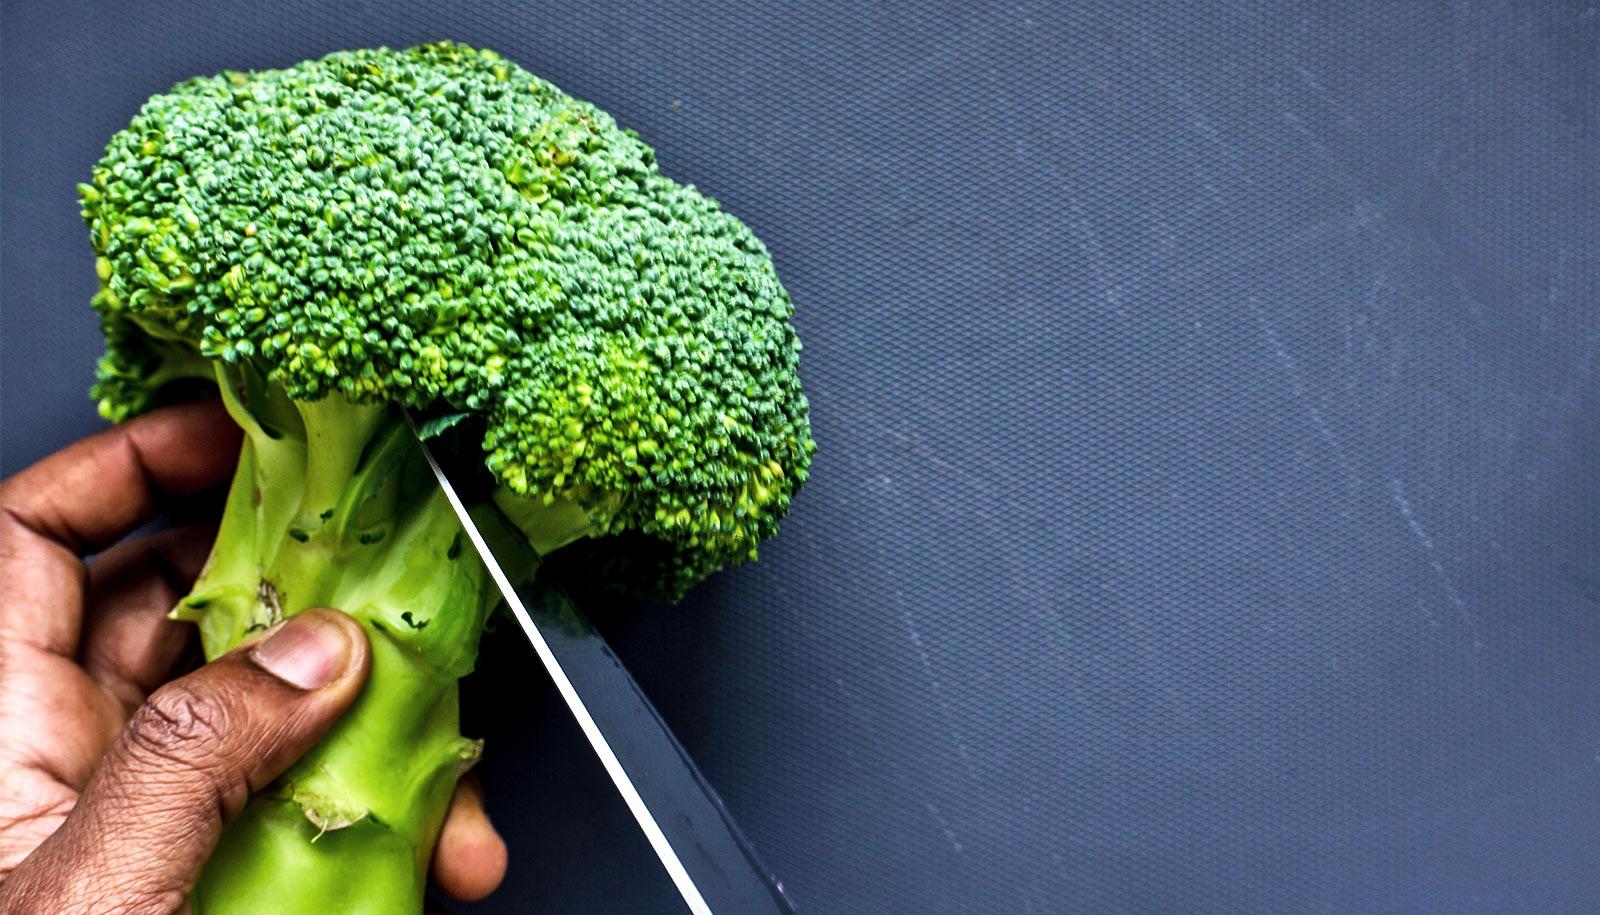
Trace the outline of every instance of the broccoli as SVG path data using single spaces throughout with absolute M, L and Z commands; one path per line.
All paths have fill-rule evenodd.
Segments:
M 400 408 L 416 411 L 445 454 L 482 476 L 472 512 L 488 530 L 525 546 L 527 564 L 600 578 L 638 594 L 673 599 L 714 570 L 755 557 L 805 479 L 813 449 L 789 298 L 761 241 L 708 197 L 659 173 L 651 148 L 603 112 L 488 51 L 443 42 L 401 50 L 350 50 L 284 69 L 191 79 L 148 101 L 79 188 L 101 285 L 93 300 L 107 343 L 93 396 L 111 421 L 215 388 L 246 435 L 210 561 L 174 616 L 196 623 L 208 658 L 287 616 L 317 605 L 339 607 L 363 622 L 372 643 L 371 677 L 359 701 L 320 744 L 231 823 L 192 897 L 195 913 L 418 912 L 432 848 L 455 781 L 481 750 L 459 733 L 457 680 L 473 668 L 480 633 L 500 598 L 427 470 Z

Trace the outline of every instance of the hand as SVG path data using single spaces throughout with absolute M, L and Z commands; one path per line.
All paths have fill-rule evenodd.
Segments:
M 226 481 L 237 455 L 239 433 L 217 404 L 209 403 L 164 409 L 81 441 L 0 483 L 0 809 L 0 911 L 163 913 L 180 910 L 226 819 L 320 739 L 358 694 L 367 674 L 368 644 L 359 624 L 330 610 L 307 611 L 180 679 L 161 685 L 195 655 L 192 627 L 165 617 L 199 571 L 209 547 L 208 531 L 173 530 L 131 542 L 115 542 L 155 515 L 165 501 L 193 495 Z M 488 820 L 475 784 L 459 785 L 434 855 L 433 878 L 444 893 L 462 900 L 481 898 L 498 885 L 505 871 L 507 850 Z M 89 566 L 82 557 L 103 550 Z

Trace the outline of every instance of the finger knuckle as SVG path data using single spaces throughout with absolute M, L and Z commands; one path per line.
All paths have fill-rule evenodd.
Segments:
M 205 759 L 216 751 L 226 727 L 229 714 L 226 704 L 180 683 L 174 683 L 163 687 L 150 696 L 131 719 L 126 734 L 135 751 L 172 763 L 191 765 Z

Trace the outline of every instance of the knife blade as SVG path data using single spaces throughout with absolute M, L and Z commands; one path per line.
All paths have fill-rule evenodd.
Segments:
M 514 585 L 407 411 L 404 415 L 439 486 L 580 729 L 618 791 L 689 910 L 695 914 L 776 912 L 792 915 L 795 910 L 780 881 L 762 861 L 721 800 L 615 654 L 567 597 L 549 585 L 523 586 Z

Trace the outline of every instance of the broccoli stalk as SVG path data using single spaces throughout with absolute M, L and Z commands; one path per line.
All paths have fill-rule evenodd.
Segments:
M 499 598 L 423 460 L 401 408 L 470 420 L 449 431 L 439 450 L 487 481 L 470 510 L 485 534 L 518 553 L 522 573 L 579 574 L 634 594 L 673 599 L 718 568 L 753 558 L 804 482 L 813 448 L 788 297 L 760 240 L 712 200 L 659 174 L 651 149 L 600 111 L 488 52 L 445 43 L 408 49 L 343 52 L 283 69 L 191 80 L 152 100 L 112 142 L 81 193 L 101 284 L 94 301 L 108 343 L 94 395 L 113 421 L 214 386 L 246 435 L 211 560 L 174 616 L 195 622 L 210 658 L 307 607 L 338 607 L 363 623 L 373 648 L 369 683 L 325 739 L 228 824 L 191 900 L 196 913 L 419 912 L 429 859 L 456 777 L 478 757 L 479 745 L 459 734 L 457 680 L 473 668 L 480 631 Z
M 247 433 L 211 560 L 176 615 L 198 623 L 208 659 L 229 650 L 257 631 L 312 606 L 340 607 L 364 624 L 371 644 L 371 678 L 357 701 L 326 738 L 229 825 L 193 896 L 195 912 L 396 912 L 414 909 L 456 779 L 479 755 L 479 745 L 459 733 L 457 680 L 472 669 L 482 623 L 498 596 L 470 545 L 465 551 L 459 521 L 420 463 L 410 431 L 388 408 L 353 404 L 337 395 L 310 403 L 290 401 L 274 390 L 264 406 L 277 407 L 268 418 L 254 416 L 228 377 L 219 379 L 230 413 Z
M 371 677 L 356 703 L 319 744 L 230 824 L 192 899 L 195 912 L 316 912 L 395 912 L 415 908 L 456 779 L 477 760 L 482 745 L 459 734 L 457 680 L 472 670 L 481 626 L 500 598 L 417 447 L 411 430 L 391 407 L 354 404 L 336 395 L 314 402 L 292 401 L 248 369 L 217 371 L 226 406 L 246 434 L 210 562 L 174 615 L 197 623 L 208 659 L 288 616 L 321 605 L 342 608 L 365 626 L 372 648 Z M 570 506 L 519 500 L 520 536 L 549 550 L 592 530 Z M 491 503 L 475 508 L 479 525 L 506 538 L 509 524 Z

